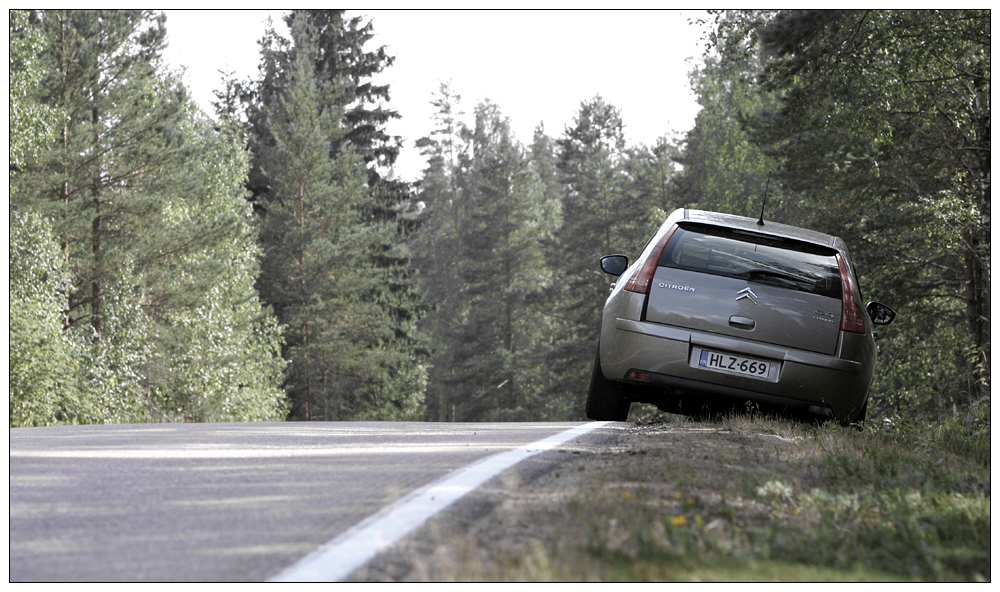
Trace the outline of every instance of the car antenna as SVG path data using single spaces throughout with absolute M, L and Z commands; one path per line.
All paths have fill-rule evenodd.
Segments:
M 764 211 L 766 203 L 767 194 L 769 186 L 769 182 L 771 174 L 771 172 L 769 171 L 762 204 L 760 216 L 756 224 L 758 226 L 764 226 Z

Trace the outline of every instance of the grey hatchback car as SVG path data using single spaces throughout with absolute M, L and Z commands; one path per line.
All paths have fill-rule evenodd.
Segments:
M 599 349 L 594 365 L 586 407 L 589 419 L 625 421 L 632 402 L 651 403 L 668 412 L 693 415 L 745 406 L 786 414 L 851 423 L 864 421 L 876 360 L 873 326 L 892 323 L 895 311 L 875 301 L 862 308 L 860 287 L 845 243 L 840 238 L 792 226 L 719 213 L 682 209 L 673 212 L 648 242 L 637 260 L 630 265 L 625 255 L 612 255 L 601 258 L 602 271 L 618 277 L 604 306 Z

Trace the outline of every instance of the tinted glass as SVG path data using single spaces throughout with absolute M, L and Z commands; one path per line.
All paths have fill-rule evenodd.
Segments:
M 840 273 L 835 250 L 747 232 L 696 225 L 687 225 L 678 228 L 667 245 L 659 261 L 660 266 L 682 269 L 742 279 L 840 299 L 842 295 Z

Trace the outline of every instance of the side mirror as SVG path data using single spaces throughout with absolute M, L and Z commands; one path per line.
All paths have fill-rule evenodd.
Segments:
M 618 277 L 622 275 L 628 267 L 629 263 L 628 258 L 623 255 L 610 255 L 601 258 L 601 267 L 604 272 L 610 275 Z
M 895 311 L 886 305 L 875 301 L 869 303 L 866 307 L 867 312 L 874 325 L 887 325 L 893 322 L 896 315 Z

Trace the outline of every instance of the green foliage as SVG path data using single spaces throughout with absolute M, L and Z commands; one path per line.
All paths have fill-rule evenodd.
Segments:
M 249 166 L 248 155 L 234 131 L 224 129 L 220 134 L 204 124 L 193 125 L 189 135 L 202 159 L 192 171 L 197 179 L 186 199 L 170 205 L 167 221 L 179 234 L 188 229 L 227 229 L 224 240 L 181 257 L 170 270 L 174 289 L 189 296 L 185 306 L 163 311 L 158 329 L 162 345 L 148 368 L 157 412 L 180 421 L 273 421 L 285 418 L 286 398 L 280 386 L 285 363 L 281 356 L 281 331 L 274 316 L 263 311 L 254 284 L 259 272 L 260 248 L 243 186 Z
M 932 293 L 936 299 L 962 301 L 968 331 L 977 348 L 987 344 L 989 285 L 986 268 L 989 240 L 989 99 L 989 12 L 980 11 L 785 11 L 759 32 L 765 59 L 761 83 L 765 89 L 781 92 L 781 106 L 755 120 L 756 139 L 770 146 L 782 159 L 791 185 L 808 190 L 816 199 L 839 203 L 842 214 L 863 220 L 863 224 L 841 222 L 850 237 L 858 236 L 856 251 L 863 269 L 886 266 L 885 255 L 897 252 L 895 271 L 902 279 L 894 288 L 900 299 Z M 885 248 L 869 250 L 865 241 L 871 237 Z M 900 225 L 906 218 L 921 224 Z
M 634 256 L 670 210 L 683 205 L 756 216 L 768 174 L 772 173 L 765 217 L 838 235 L 850 243 L 866 294 L 898 309 L 896 324 L 879 331 L 880 360 L 868 416 L 898 426 L 926 417 L 948 426 L 989 402 L 990 202 L 989 11 L 730 11 L 717 13 L 704 61 L 690 76 L 703 108 L 680 149 L 663 137 L 653 147 L 625 145 L 621 112 L 598 96 L 582 103 L 573 121 L 555 141 L 539 127 L 529 148 L 517 142 L 498 106 L 484 100 L 465 125 L 459 96 L 445 83 L 435 96 L 433 130 L 417 143 L 429 162 L 416 188 L 391 177 L 400 140 L 387 135 L 389 88 L 371 81 L 394 61 L 384 47 L 368 50 L 373 25 L 335 10 L 290 12 L 291 40 L 268 29 L 262 42 L 259 80 L 225 80 L 214 125 L 193 107 L 177 77 L 158 60 L 166 39 L 165 16 L 149 11 L 68 11 L 10 12 L 11 425 L 112 421 L 316 419 L 579 419 L 608 282 L 596 261 L 610 252 Z
M 653 147 L 642 146 L 630 148 L 625 165 L 626 174 L 632 180 L 627 189 L 630 200 L 648 205 L 648 221 L 644 224 L 639 224 L 636 231 L 639 236 L 651 236 L 671 211 L 685 204 L 679 203 L 675 184 L 679 182 L 677 164 L 681 150 L 665 137 L 660 137 Z
M 57 115 L 50 107 L 39 102 L 37 94 L 39 84 L 44 75 L 43 67 L 37 57 L 43 45 L 43 37 L 38 30 L 30 26 L 28 11 L 10 10 L 9 15 L 9 153 L 10 170 L 15 171 L 23 167 L 26 159 L 37 154 L 41 143 L 51 139 Z
M 79 414 L 79 385 L 76 375 L 79 362 L 74 350 L 74 344 L 62 333 L 61 295 L 69 280 L 52 233 L 51 225 L 42 217 L 31 213 L 23 214 L 12 212 L 9 218 L 10 243 L 9 258 L 9 400 L 10 426 L 46 425 L 67 421 Z
M 74 401 L 78 400 L 78 386 L 75 375 L 77 361 L 72 344 L 62 333 L 61 295 L 68 287 L 69 278 L 49 221 L 37 213 L 20 211 L 11 206 L 9 216 L 9 419 L 10 426 L 51 424 L 65 421 L 66 414 L 73 415 Z M 44 73 L 37 57 L 43 43 L 41 34 L 29 24 L 27 11 L 9 11 L 9 32 L 10 36 L 9 69 L 10 75 L 9 162 L 12 180 L 29 159 L 37 155 L 52 138 L 53 111 L 37 100 L 38 85 Z M 10 190 L 16 192 L 16 187 L 11 183 Z
M 48 11 L 34 13 L 17 38 L 39 43 L 35 61 L 19 57 L 17 64 L 36 85 L 22 94 L 58 116 L 59 137 L 47 142 L 31 135 L 31 126 L 13 128 L 22 161 L 11 179 L 12 221 L 47 220 L 49 228 L 33 227 L 31 238 L 12 243 L 12 258 L 24 256 L 23 269 L 58 266 L 60 276 L 53 271 L 41 301 L 26 275 L 12 276 L 12 293 L 32 294 L 24 308 L 12 307 L 11 328 L 19 334 L 46 318 L 43 344 L 18 343 L 11 359 L 26 360 L 51 352 L 48 371 L 58 389 L 22 396 L 35 409 L 29 417 L 11 417 L 21 424 L 257 419 L 281 417 L 279 334 L 275 321 L 261 310 L 253 286 L 257 272 L 255 236 L 241 185 L 246 176 L 247 157 L 236 137 L 217 130 L 195 110 L 174 75 L 161 66 L 158 57 L 165 41 L 164 16 L 148 11 Z M 54 260 L 46 245 L 54 238 L 58 253 Z
M 183 105 L 170 81 L 159 76 L 151 61 L 163 44 L 163 20 L 152 13 L 128 12 L 51 11 L 36 15 L 37 29 L 45 40 L 39 59 L 48 71 L 40 81 L 40 99 L 60 113 L 61 137 L 30 161 L 16 179 L 16 206 L 51 218 L 72 281 L 59 308 L 66 330 L 80 345 L 84 359 L 81 375 L 96 414 L 85 421 L 141 421 L 142 378 L 150 341 L 149 319 L 140 305 L 144 268 L 159 262 L 154 254 L 169 251 L 157 216 L 165 201 L 155 187 L 181 154 L 175 127 Z
M 991 401 L 987 398 L 976 400 L 967 410 L 948 417 L 939 425 L 932 428 L 929 437 L 930 442 L 946 452 L 968 458 L 983 466 L 989 465 L 991 454 Z
M 498 106 L 486 101 L 476 107 L 471 128 L 459 121 L 458 95 L 445 83 L 435 97 L 435 132 L 417 142 L 428 160 L 420 195 L 426 209 L 423 235 L 413 244 L 427 295 L 435 308 L 424 322 L 434 353 L 428 389 L 429 417 L 440 420 L 561 420 L 582 418 L 581 392 L 585 391 L 596 341 L 600 306 L 609 282 L 597 265 L 601 255 L 619 252 L 636 254 L 674 202 L 670 182 L 676 171 L 670 158 L 677 152 L 664 138 L 653 147 L 626 147 L 619 111 L 599 97 L 582 104 L 575 125 L 555 142 L 538 128 L 529 149 L 517 142 Z
M 573 123 L 556 142 L 558 179 L 562 189 L 563 215 L 564 222 L 557 236 L 558 247 L 552 253 L 560 263 L 555 288 L 552 292 L 554 313 L 561 322 L 559 340 L 549 353 L 547 362 L 555 380 L 550 384 L 548 396 L 563 398 L 577 397 L 586 392 L 592 359 L 598 345 L 601 306 L 607 295 L 609 278 L 600 271 L 599 259 L 606 254 L 625 253 L 634 259 L 646 240 L 647 221 L 654 196 L 644 195 L 638 200 L 628 191 L 630 182 L 626 172 L 627 155 L 621 112 L 598 96 L 582 103 Z
M 985 306 L 989 293 L 989 135 L 984 122 L 989 121 L 989 13 L 981 11 L 733 11 L 717 13 L 704 64 L 691 78 L 704 106 L 678 160 L 684 166 L 677 188 L 690 204 L 755 216 L 768 171 L 773 171 L 766 211 L 768 218 L 842 236 L 850 246 L 866 298 L 888 302 L 900 313 L 894 325 L 878 330 L 880 357 L 869 416 L 903 417 L 916 414 L 942 418 L 988 392 L 989 314 Z
M 739 60 L 708 54 L 700 68 L 691 73 L 692 87 L 697 94 L 702 107 L 697 116 L 694 128 L 687 133 L 684 145 L 676 160 L 684 168 L 676 180 L 678 194 L 683 205 L 744 216 L 758 216 L 765 189 L 769 188 L 766 215 L 772 219 L 784 219 L 785 199 L 777 182 L 768 184 L 769 173 L 777 170 L 777 162 L 759 146 L 753 143 L 745 128 L 746 117 L 760 112 L 772 99 L 749 83 L 759 68 L 752 59 Z
M 367 54 L 360 47 L 371 35 L 369 26 L 360 27 L 358 18 L 345 22 L 340 11 L 295 11 L 287 18 L 292 39 L 283 39 L 270 30 L 262 43 L 262 77 L 257 83 L 247 112 L 254 162 L 249 181 L 257 208 L 263 214 L 260 237 L 264 256 L 258 287 L 264 300 L 273 307 L 281 323 L 287 327 L 285 355 L 291 360 L 285 379 L 291 403 L 290 416 L 300 419 L 409 419 L 419 412 L 425 381 L 414 325 L 420 313 L 405 250 L 398 244 L 411 224 L 397 215 L 408 196 L 406 186 L 380 176 L 368 163 L 391 165 L 395 157 L 382 128 L 391 111 L 365 111 L 364 102 L 384 96 L 386 89 L 361 82 L 392 61 L 381 50 Z M 357 53 L 335 50 L 340 45 L 357 48 Z
M 295 405 L 292 412 L 305 419 L 316 417 L 338 418 L 351 414 L 353 406 L 345 395 L 351 375 L 343 365 L 357 360 L 357 351 L 342 351 L 355 343 L 350 339 L 357 311 L 347 307 L 357 302 L 355 262 L 365 236 L 354 223 L 362 196 L 364 178 L 357 174 L 352 153 L 341 154 L 337 162 L 328 159 L 331 136 L 340 133 L 336 125 L 340 114 L 324 108 L 319 99 L 319 90 L 306 49 L 300 48 L 286 93 L 272 109 L 268 122 L 275 141 L 274 151 L 265 155 L 274 172 L 270 174 L 276 198 L 268 203 L 263 236 L 266 241 L 262 293 L 275 306 L 282 323 L 289 326 L 288 340 L 290 360 L 289 392 Z M 308 33 L 292 28 L 299 44 L 309 40 Z
M 457 186 L 458 160 L 466 146 L 464 140 L 470 133 L 460 119 L 464 114 L 460 109 L 461 96 L 453 91 L 449 83 L 441 83 L 432 103 L 436 108 L 432 121 L 434 128 L 429 137 L 421 138 L 415 143 L 428 162 L 418 187 L 419 209 L 415 214 L 422 220 L 422 232 L 412 238 L 411 246 L 429 310 L 420 323 L 421 330 L 426 334 L 431 352 L 427 389 L 427 419 L 442 421 L 454 418 L 458 390 L 451 380 L 452 359 L 456 352 L 451 336 L 457 321 L 455 311 L 460 298 L 457 260 L 461 258 L 463 251 L 459 234 L 465 208 L 464 200 L 459 199 Z
M 134 275 L 125 271 L 119 276 L 106 280 L 103 294 L 101 334 L 91 324 L 83 323 L 69 327 L 68 332 L 79 344 L 83 359 L 80 370 L 84 390 L 92 410 L 92 416 L 78 418 L 72 423 L 141 423 L 159 419 L 152 415 L 154 410 L 149 408 L 146 367 L 152 356 L 152 323 L 142 306 L 143 294 Z
M 550 195 L 547 199 L 540 177 L 529 161 L 525 149 L 513 138 L 509 122 L 494 104 L 486 102 L 475 107 L 475 127 L 470 131 L 468 148 L 462 151 L 456 183 L 459 189 L 458 242 L 462 245 L 457 257 L 448 263 L 455 268 L 461 288 L 447 300 L 446 309 L 452 317 L 446 338 L 452 341 L 448 382 L 466 395 L 449 401 L 457 408 L 458 419 L 529 419 L 542 386 L 535 374 L 539 352 L 549 343 L 545 317 L 537 305 L 554 281 L 542 245 L 551 238 L 561 222 L 560 203 Z

